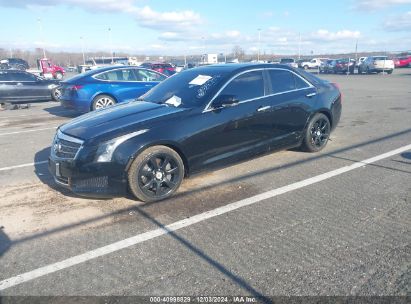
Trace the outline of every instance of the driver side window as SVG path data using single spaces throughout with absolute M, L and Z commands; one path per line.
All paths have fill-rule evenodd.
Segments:
M 229 96 L 233 96 L 239 102 L 264 96 L 264 84 L 262 71 L 251 71 L 238 76 L 234 79 L 221 91 L 219 95 Z

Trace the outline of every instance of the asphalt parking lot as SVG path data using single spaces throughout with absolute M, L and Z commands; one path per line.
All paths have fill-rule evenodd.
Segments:
M 400 69 L 389 75 L 320 75 L 338 84 L 343 94 L 343 116 L 326 149 L 313 155 L 295 150 L 278 152 L 185 180 L 177 194 L 169 200 L 151 204 L 143 204 L 129 197 L 101 200 L 78 197 L 55 186 L 47 170 L 47 158 L 56 127 L 74 117 L 75 113 L 63 109 L 55 102 L 33 104 L 30 109 L 0 111 L 0 268 L 0 295 L 9 295 L 182 295 L 255 295 L 296 295 L 410 295 L 411 269 L 411 69 Z

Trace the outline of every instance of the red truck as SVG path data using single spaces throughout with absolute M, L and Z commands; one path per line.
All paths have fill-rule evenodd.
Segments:
M 52 79 L 50 78 L 61 80 L 65 74 L 65 70 L 61 67 L 53 64 L 51 60 L 46 58 L 42 58 L 37 60 L 37 70 L 35 69 L 31 69 L 27 70 L 27 71 L 32 73 L 43 77 L 48 79 Z

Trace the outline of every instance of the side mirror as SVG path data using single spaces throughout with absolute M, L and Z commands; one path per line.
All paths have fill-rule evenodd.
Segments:
M 239 101 L 235 95 L 219 95 L 213 102 L 213 108 L 217 108 L 234 106 L 238 104 L 239 102 Z

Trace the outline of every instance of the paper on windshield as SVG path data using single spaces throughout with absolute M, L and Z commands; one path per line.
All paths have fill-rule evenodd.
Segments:
M 200 86 L 207 82 L 207 81 L 213 77 L 206 75 L 199 75 L 191 81 L 188 83 L 191 85 L 200 85 Z
M 181 105 L 181 98 L 180 98 L 177 96 L 173 95 L 172 97 L 168 99 L 165 103 L 169 105 L 171 105 L 177 107 L 180 105 Z

